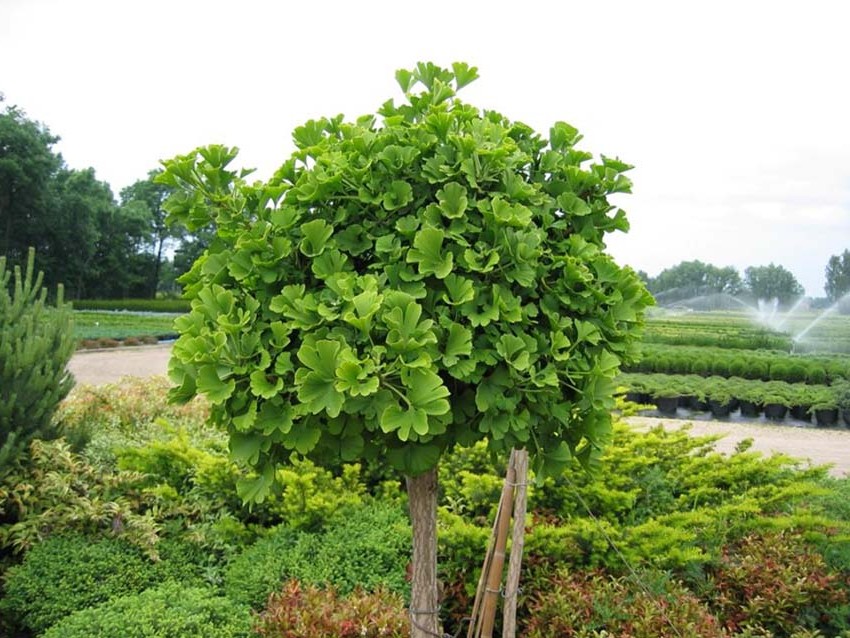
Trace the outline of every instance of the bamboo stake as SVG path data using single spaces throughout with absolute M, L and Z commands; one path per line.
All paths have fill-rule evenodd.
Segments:
M 479 579 L 467 634 L 467 638 L 478 638 L 480 627 L 480 610 L 483 593 L 488 576 L 494 549 L 498 522 L 500 518 L 502 503 L 500 499 L 488 544 L 487 550 Z
M 513 510 L 514 522 L 512 534 L 512 541 L 508 572 L 505 587 L 505 600 L 503 612 L 503 627 L 502 638 L 515 638 L 516 632 L 516 614 L 524 540 L 527 499 L 528 451 L 523 449 L 515 451 L 514 461 L 516 480 L 516 492 Z
M 504 566 L 508 531 L 510 523 L 515 479 L 514 459 L 516 451 L 514 450 L 511 455 L 501 499 L 494 549 L 482 600 L 481 621 L 481 638 L 492 638 L 495 621 L 496 609 L 500 592 L 501 579 Z

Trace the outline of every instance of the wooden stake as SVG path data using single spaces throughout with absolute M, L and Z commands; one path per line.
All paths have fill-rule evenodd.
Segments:
M 516 632 L 516 614 L 524 540 L 525 520 L 527 501 L 528 455 L 527 449 L 515 450 L 514 460 L 516 483 L 516 492 L 513 510 L 514 523 L 512 534 L 512 543 L 507 577 L 505 587 L 505 600 L 503 612 L 503 625 L 502 638 L 515 638 Z
M 499 508 L 499 512 L 495 543 L 482 600 L 480 638 L 492 638 L 495 621 L 496 609 L 500 593 L 501 578 L 504 567 L 508 530 L 510 524 L 514 487 L 516 481 L 515 474 L 514 461 L 516 449 L 511 454 Z

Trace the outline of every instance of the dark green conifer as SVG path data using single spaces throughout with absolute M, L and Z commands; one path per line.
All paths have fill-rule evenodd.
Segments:
M 75 381 L 66 367 L 75 348 L 71 330 L 72 315 L 70 305 L 64 303 L 62 286 L 58 287 L 56 305 L 52 306 L 47 303 L 47 290 L 42 285 L 42 272 L 34 276 L 34 250 L 30 249 L 24 273 L 18 265 L 13 270 L 7 270 L 6 257 L 0 255 L 0 473 L 11 465 L 33 438 L 52 439 L 58 434 L 52 418 L 58 403 L 68 394 Z

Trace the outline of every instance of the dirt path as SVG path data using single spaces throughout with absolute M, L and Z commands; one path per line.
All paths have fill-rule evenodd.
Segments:
M 742 439 L 752 438 L 754 442 L 752 448 L 767 454 L 778 452 L 820 464 L 826 463 L 833 464 L 832 474 L 836 476 L 850 475 L 850 430 L 805 428 L 754 423 L 707 421 L 692 421 L 692 432 L 696 435 L 711 434 L 723 434 L 724 438 L 715 445 L 719 451 L 729 454 Z M 170 344 L 164 345 L 125 348 L 77 353 L 71 358 L 70 368 L 79 383 L 97 385 L 114 382 L 125 376 L 136 376 L 143 377 L 166 373 L 171 348 Z M 689 421 L 665 418 L 631 417 L 628 421 L 636 427 L 645 428 L 660 424 L 670 428 L 678 428 Z
M 720 434 L 724 437 L 714 445 L 719 452 L 731 453 L 739 442 L 747 438 L 753 439 L 752 449 L 766 454 L 781 453 L 817 464 L 832 464 L 831 474 L 837 477 L 850 476 L 850 430 L 826 429 L 752 423 L 712 421 L 690 421 L 666 418 L 643 417 L 638 416 L 627 418 L 628 422 L 637 428 L 649 428 L 660 424 L 667 428 L 679 428 L 687 423 L 691 423 L 691 432 L 696 436 L 715 434 Z

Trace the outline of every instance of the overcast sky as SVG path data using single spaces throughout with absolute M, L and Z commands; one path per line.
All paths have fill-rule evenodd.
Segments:
M 291 130 L 310 118 L 341 113 L 351 118 L 373 111 L 389 97 L 401 97 L 392 73 L 423 59 L 446 65 L 460 59 L 478 67 L 481 78 L 462 92 L 463 100 L 530 124 L 545 135 L 553 121 L 566 120 L 584 133 L 583 149 L 634 163 L 634 193 L 616 200 L 628 211 L 632 230 L 608 241 L 616 258 L 653 275 L 683 260 L 698 259 L 723 266 L 782 264 L 794 273 L 810 295 L 822 297 L 826 259 L 850 247 L 850 4 L 839 1 L 754 2 L 536 1 L 510 2 L 461 0 L 306 2 L 243 0 L 0 0 L 0 92 L 63 139 L 57 147 L 71 168 L 94 167 L 116 194 L 167 158 L 213 142 L 241 147 L 239 165 L 258 168 L 258 177 L 267 178 L 292 150 Z

